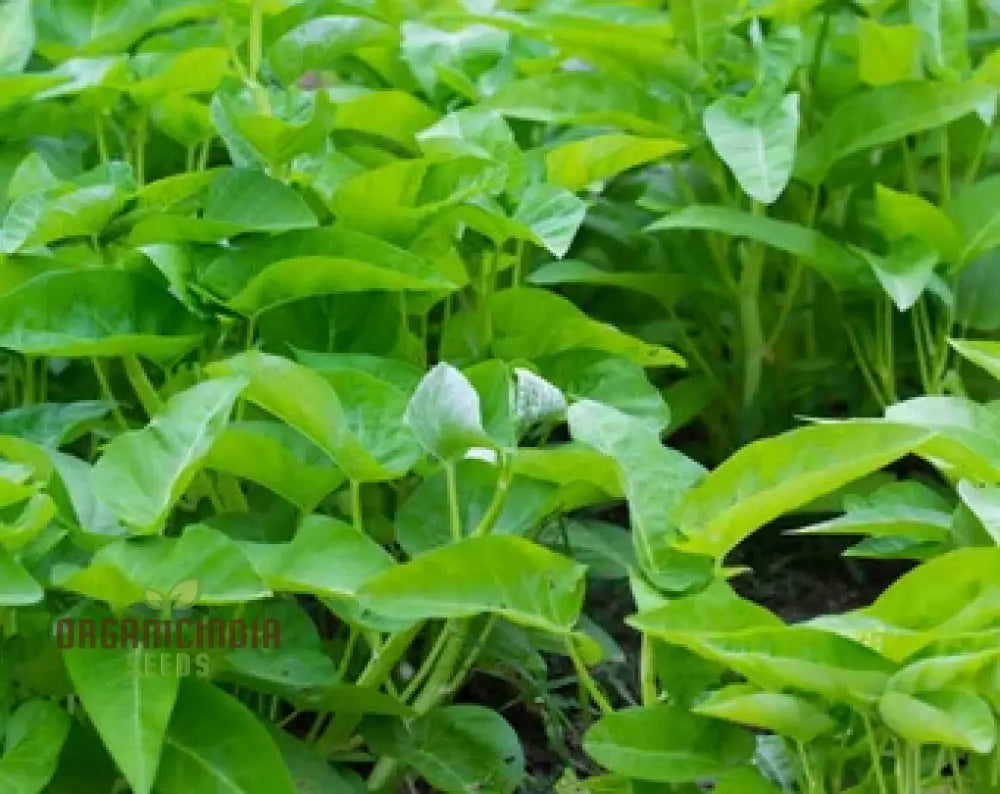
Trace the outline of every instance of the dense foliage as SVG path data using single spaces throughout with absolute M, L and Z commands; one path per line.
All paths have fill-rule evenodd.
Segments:
M 767 794 L 1000 792 L 1000 415 L 998 405 L 1000 299 L 1000 154 L 993 131 L 1000 80 L 1000 7 L 989 0 L 672 0 L 4 0 L 0 23 L 0 792 L 20 794 L 349 794 L 366 791 L 555 792 Z M 912 567 L 870 605 L 795 623 L 739 594 L 745 540 L 774 524 L 804 536 L 857 536 L 846 556 Z

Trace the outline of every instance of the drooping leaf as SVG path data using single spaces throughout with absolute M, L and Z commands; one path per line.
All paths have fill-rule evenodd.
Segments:
M 220 785 L 229 794 L 295 794 L 296 789 L 282 756 L 264 725 L 240 702 L 209 683 L 187 678 L 183 683 L 166 735 L 156 789 L 164 794 L 218 794 Z
M 574 439 L 584 442 L 614 459 L 619 467 L 629 505 L 637 557 L 642 568 L 660 587 L 674 591 L 682 591 L 707 582 L 713 563 L 709 557 L 683 554 L 676 548 L 682 539 L 677 526 L 670 518 L 670 512 L 683 496 L 704 474 L 702 467 L 682 454 L 662 446 L 657 432 L 640 421 L 607 406 L 587 399 L 573 404 L 568 413 L 570 431 Z
M 243 396 L 291 426 L 325 452 L 349 477 L 359 481 L 379 481 L 393 478 L 409 467 L 413 459 L 407 455 L 400 458 L 398 449 L 367 449 L 355 430 L 364 430 L 365 406 L 354 406 L 354 411 L 347 411 L 333 386 L 320 374 L 290 360 L 252 350 L 226 360 L 214 363 L 208 368 L 210 373 L 240 376 L 248 381 Z
M 437 547 L 444 546 L 451 540 L 449 507 L 445 471 L 439 471 L 424 480 L 400 506 L 395 517 L 396 540 L 411 558 Z M 492 527 L 492 534 L 524 535 L 536 528 L 551 508 L 554 486 L 524 477 L 514 477 L 506 489 L 503 505 Z M 457 462 L 455 470 L 460 522 L 463 536 L 472 534 L 487 513 L 498 491 L 500 472 L 496 467 L 482 460 L 467 459 Z
M 416 621 L 431 618 L 461 618 L 489 612 L 497 614 L 514 622 L 559 634 L 571 632 L 582 604 L 584 568 L 523 538 L 508 536 L 488 536 L 472 538 L 428 552 L 409 562 L 394 567 L 368 580 L 359 593 L 362 604 L 374 611 L 402 620 Z
M 605 180 L 631 168 L 654 161 L 683 150 L 685 145 L 675 140 L 660 138 L 646 138 L 622 134 L 606 134 L 569 142 L 550 149 L 546 154 L 546 167 L 548 178 L 553 183 L 569 190 L 580 190 L 595 182 Z
M 837 288 L 849 288 L 866 282 L 863 262 L 840 244 L 819 232 L 791 222 L 756 216 L 731 207 L 694 205 L 667 216 L 647 227 L 649 231 L 675 229 L 699 229 L 753 239 L 798 257 Z
M 819 182 L 836 162 L 852 154 L 894 142 L 906 136 L 945 125 L 975 111 L 984 104 L 995 100 L 997 90 L 990 86 L 974 82 L 952 83 L 923 81 L 900 83 L 882 86 L 851 96 L 838 105 L 820 131 L 800 148 L 795 169 L 795 174 L 812 183 Z
M 636 84 L 594 73 L 566 71 L 535 76 L 505 84 L 485 102 L 485 106 L 509 117 L 550 123 L 588 125 L 611 125 L 635 134 L 652 136 L 671 135 L 677 124 L 676 112 L 667 101 L 655 97 Z
M 641 780 L 674 783 L 693 782 L 718 775 L 729 769 L 749 763 L 754 751 L 753 734 L 723 722 L 699 716 L 673 706 L 661 705 L 645 708 L 631 708 L 605 716 L 586 733 L 583 745 L 588 755 L 609 770 Z
M 469 705 L 456 705 L 436 709 L 411 721 L 386 718 L 371 718 L 364 723 L 362 730 L 368 744 L 379 755 L 393 758 L 414 768 L 430 785 L 448 794 L 462 794 L 471 790 L 501 794 L 511 794 L 521 782 L 525 773 L 525 758 L 518 736 L 512 727 L 497 713 L 481 706 Z
M 724 555 L 755 530 L 784 513 L 888 464 L 911 451 L 929 436 L 929 432 L 918 427 L 883 425 L 858 421 L 836 424 L 820 424 L 793 430 L 775 437 L 754 442 L 742 449 L 711 473 L 679 505 L 673 517 L 687 540 L 683 548 L 718 557 Z
M 93 424 L 110 411 L 113 405 L 107 401 L 79 400 L 69 403 L 49 403 L 25 406 L 9 410 L 0 414 L 0 435 L 14 435 L 42 446 L 57 448 L 75 440 Z
M 74 647 L 63 650 L 63 659 L 83 706 L 106 747 L 136 794 L 149 794 L 155 781 L 165 734 L 177 696 L 180 679 L 173 675 L 146 675 L 145 656 L 150 653 L 161 653 L 138 644 L 134 647 Z
M 353 598 L 361 586 L 372 577 L 393 567 L 393 558 L 375 542 L 352 527 L 324 516 L 313 515 L 303 522 L 292 540 L 286 543 L 243 543 L 242 548 L 264 582 L 274 591 L 314 595 L 327 598 Z
M 418 291 L 448 291 L 455 286 L 420 257 L 377 239 L 354 231 L 335 227 L 281 235 L 267 241 L 254 240 L 244 246 L 234 245 L 211 261 L 199 274 L 200 284 L 221 298 L 227 306 L 245 316 L 256 316 L 279 305 L 310 297 L 345 292 L 413 290 Z
M 878 183 L 875 187 L 876 210 L 883 233 L 891 240 L 902 240 L 908 237 L 915 237 L 932 246 L 945 261 L 958 262 L 961 256 L 962 242 L 955 225 L 946 213 L 919 195 L 896 191 Z
M 513 231 L 521 237 L 542 246 L 558 259 L 566 255 L 586 214 L 586 204 L 571 192 L 549 183 L 533 183 L 525 190 L 512 218 Z
M 202 464 L 206 468 L 224 472 L 256 482 L 282 496 L 305 511 L 310 511 L 326 496 L 342 484 L 344 477 L 326 458 L 319 449 L 289 427 L 276 422 L 242 422 L 228 426 L 214 442 Z
M 305 201 L 294 189 L 255 170 L 235 168 L 221 171 L 211 183 L 207 192 L 202 218 L 207 221 L 227 227 L 229 232 L 221 236 L 229 237 L 241 232 L 255 231 L 278 232 L 317 226 L 317 219 Z
M 523 358 L 532 359 L 574 349 L 599 350 L 626 358 L 644 367 L 671 366 L 686 366 L 680 356 L 668 348 L 643 342 L 609 325 L 592 320 L 569 301 L 553 293 L 538 288 L 520 287 L 500 291 L 494 294 L 490 303 L 494 335 L 493 348 L 499 356 L 510 359 Z
M 879 713 L 888 726 L 907 741 L 916 744 L 938 744 L 985 755 L 992 751 L 996 743 L 996 723 L 989 705 L 982 699 L 971 692 L 956 690 L 911 695 L 888 691 L 879 702 Z
M 867 252 L 863 252 L 864 258 L 868 261 L 880 283 L 899 311 L 904 312 L 909 310 L 921 296 L 931 282 L 938 259 L 938 252 L 927 243 L 917 238 L 907 238 L 894 246 L 887 256 L 883 257 Z
M 179 302 L 154 282 L 131 271 L 106 269 L 59 270 L 41 274 L 0 298 L 0 346 L 29 355 L 73 357 L 141 355 L 156 359 L 166 359 L 185 353 L 197 344 L 204 331 L 202 324 Z
M 214 443 L 224 431 L 231 410 L 246 382 L 239 378 L 222 378 L 201 383 L 173 397 L 159 414 L 144 428 L 122 434 L 109 445 L 94 470 L 94 483 L 98 496 L 120 519 L 138 532 L 147 534 L 161 531 L 170 509 L 188 488 Z
M 761 691 L 746 685 L 734 684 L 712 693 L 694 708 L 695 713 L 753 727 L 765 729 L 800 742 L 808 742 L 834 728 L 835 723 L 822 708 L 801 697 L 792 694 Z
M 64 563 L 55 564 L 50 577 L 56 587 L 109 603 L 116 610 L 144 601 L 150 591 L 163 595 L 171 593 L 181 583 L 194 583 L 194 602 L 209 605 L 228 604 L 265 598 L 271 595 L 238 544 L 220 532 L 203 525 L 186 527 L 180 538 L 153 537 L 118 540 L 100 549 L 86 566 Z

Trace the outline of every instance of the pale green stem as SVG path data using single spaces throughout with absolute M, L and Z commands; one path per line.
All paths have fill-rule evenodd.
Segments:
M 567 636 L 565 644 L 577 675 L 581 683 L 602 713 L 607 714 L 612 713 L 614 709 L 590 673 L 576 646 L 572 638 Z
M 450 524 L 452 540 L 457 543 L 462 539 L 462 530 L 457 488 L 456 467 L 454 462 L 449 461 L 445 465 L 446 482 Z
M 128 424 L 118 405 L 117 401 L 114 396 L 104 368 L 103 361 L 93 356 L 90 361 L 101 391 L 102 397 L 107 401 L 113 404 L 112 412 L 117 422 L 123 430 L 128 430 Z

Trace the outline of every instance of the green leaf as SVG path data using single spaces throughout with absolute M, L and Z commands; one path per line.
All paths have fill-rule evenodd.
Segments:
M 218 531 L 202 525 L 194 525 L 186 528 L 180 538 L 153 537 L 118 540 L 100 549 L 86 566 L 58 563 L 52 568 L 51 579 L 54 586 L 109 603 L 117 611 L 145 600 L 150 590 L 163 596 L 182 583 L 193 583 L 196 589 L 194 603 L 209 605 L 223 605 L 266 598 L 272 594 L 259 578 L 250 562 L 237 543 Z
M 56 514 L 56 506 L 52 499 L 46 494 L 33 494 L 23 507 L 18 507 L 19 513 L 13 520 L 8 521 L 0 520 L 0 544 L 8 551 L 15 553 L 20 551 L 38 536 L 49 524 Z
M 758 216 L 733 208 L 721 206 L 695 205 L 665 217 L 646 228 L 651 231 L 677 229 L 699 229 L 752 239 L 786 252 L 800 259 L 837 288 L 844 289 L 867 283 L 863 262 L 846 248 L 817 231 L 791 222 Z
M 136 794 L 149 794 L 155 781 L 167 725 L 176 700 L 180 681 L 178 677 L 169 675 L 147 675 L 145 669 L 145 655 L 157 652 L 138 645 L 134 647 L 76 647 L 63 650 L 63 659 L 82 705 L 106 747 Z
M 859 421 L 802 427 L 772 438 L 756 441 L 743 448 L 707 476 L 684 500 L 673 515 L 687 541 L 682 548 L 721 558 L 754 531 L 777 517 L 878 469 L 905 455 L 930 436 L 928 431 L 918 427 L 884 425 Z
M 331 122 L 330 103 L 325 92 L 306 92 L 295 89 L 269 92 L 269 112 L 264 112 L 259 103 L 259 94 L 233 81 L 225 81 L 213 97 L 211 104 L 211 120 L 227 147 L 233 164 L 240 168 L 277 167 L 290 162 L 296 155 L 318 149 L 325 138 Z
M 366 789 L 363 781 L 357 774 L 346 768 L 333 766 L 313 752 L 310 746 L 280 729 L 274 729 L 271 733 L 282 755 L 295 783 L 298 794 L 311 794 L 315 791 L 319 794 L 365 794 Z
M 290 83 L 307 71 L 332 68 L 338 59 L 354 54 L 357 50 L 370 47 L 392 47 L 399 43 L 398 33 L 390 26 L 371 18 L 350 16 L 325 16 L 311 19 L 282 35 L 271 47 L 268 54 L 268 60 L 277 77 L 286 83 Z
M 980 522 L 990 537 L 996 545 L 1000 547 L 1000 487 L 994 486 L 982 486 L 978 487 L 966 480 L 962 480 L 958 485 L 958 493 L 964 503 Z
M 636 563 L 632 539 L 629 532 L 616 524 L 589 519 L 569 519 L 563 528 L 550 529 L 542 538 L 553 550 L 566 554 L 586 566 L 588 576 L 594 579 L 626 579 Z
M 432 787 L 448 794 L 464 794 L 469 791 L 511 794 L 521 782 L 525 774 L 525 758 L 517 733 L 498 713 L 477 705 L 454 705 L 435 709 L 411 721 L 394 720 L 386 718 L 370 718 L 362 725 L 362 732 L 371 749 L 380 756 L 392 758 L 415 769 Z
M 120 778 L 120 774 L 105 748 L 99 736 L 93 728 L 80 722 L 72 722 L 70 728 L 69 735 L 59 757 L 58 767 L 46 790 L 47 794 L 107 794 Z
M 5 607 L 26 606 L 38 603 L 43 599 L 44 593 L 41 587 L 12 555 L 4 549 L 0 549 L 0 601 L 0 605 Z
M 773 204 L 783 192 L 792 173 L 799 123 L 799 95 L 792 92 L 776 103 L 764 94 L 741 98 L 729 96 L 721 98 L 707 108 L 704 115 L 704 127 L 714 149 L 732 172 L 743 191 L 756 201 L 765 204 Z
M 713 790 L 717 794 L 779 794 L 781 790 L 766 777 L 758 768 L 754 766 L 735 770 L 727 773 L 720 778 Z
M 736 20 L 733 18 L 740 9 L 739 3 L 734 0 L 680 0 L 670 7 L 670 19 L 678 35 L 699 62 L 705 65 L 711 64 L 724 45 L 727 32 Z
M 734 684 L 712 693 L 693 709 L 694 713 L 766 730 L 791 738 L 799 742 L 809 742 L 836 727 L 834 721 L 820 708 L 804 698 L 792 694 L 761 691 L 743 684 Z
M 933 492 L 916 482 L 893 482 L 874 491 L 871 496 L 845 499 L 845 515 L 794 530 L 795 534 L 857 534 L 875 537 L 901 537 L 921 541 L 942 541 L 951 536 L 951 505 Z
M 416 388 L 424 374 L 423 369 L 409 362 L 372 355 L 343 353 L 325 353 L 295 349 L 295 355 L 300 363 L 325 375 L 345 371 L 343 370 L 362 372 L 377 377 L 407 394 L 412 393 Z
M 951 77 L 961 76 L 970 69 L 970 61 L 967 49 L 967 39 L 969 32 L 967 4 L 961 0 L 908 0 L 910 17 L 921 33 L 923 58 L 930 72 L 935 75 Z
M 499 291 L 494 294 L 489 304 L 494 334 L 493 349 L 499 357 L 510 359 L 524 358 L 531 359 L 575 349 L 599 350 L 625 358 L 644 367 L 673 366 L 685 366 L 684 359 L 668 348 L 643 342 L 609 325 L 591 319 L 567 299 L 546 290 L 528 287 L 518 287 Z
M 675 641 L 703 657 L 724 665 L 764 690 L 783 691 L 790 689 L 816 694 L 833 701 L 860 704 L 869 704 L 882 694 L 895 667 L 890 660 L 857 642 L 812 626 L 779 626 L 775 627 L 761 627 L 725 634 L 694 635 L 689 638 L 675 633 Z
M 872 87 L 907 81 L 919 77 L 920 30 L 912 24 L 902 24 L 886 25 L 871 19 L 861 19 L 858 23 L 858 65 L 860 79 Z
M 274 591 L 313 595 L 326 598 L 353 599 L 362 585 L 374 576 L 393 567 L 393 558 L 375 542 L 352 527 L 325 516 L 313 515 L 303 521 L 292 540 L 286 543 L 242 543 L 241 547 L 264 582 Z
M 35 33 L 30 0 L 12 0 L 0 7 L 0 74 L 21 72 L 29 61 L 34 43 Z
M 992 483 L 1000 483 L 1000 469 L 996 465 L 1000 451 L 1000 407 L 995 404 L 980 405 L 958 396 L 929 395 L 911 399 L 888 407 L 885 412 L 885 421 L 933 432 L 930 436 L 915 446 L 914 451 L 952 479 L 966 477 Z
M 927 243 L 917 238 L 906 238 L 894 246 L 885 258 L 863 250 L 862 256 L 868 261 L 881 285 L 900 312 L 908 311 L 917 301 L 931 283 L 938 260 L 938 252 Z
M 337 188 L 331 207 L 339 221 L 359 230 L 401 244 L 408 244 L 423 228 L 430 219 L 471 199 L 480 199 L 497 194 L 504 186 L 507 174 L 506 167 L 491 160 L 468 157 L 432 157 L 396 160 L 348 178 Z M 379 204 L 373 205 L 369 200 L 372 195 L 379 195 Z M 578 203 L 577 197 L 568 194 Z
M 344 477 L 328 460 L 319 449 L 289 427 L 279 422 L 243 422 L 228 426 L 215 441 L 202 464 L 206 468 L 225 472 L 260 484 L 309 513 L 326 496 L 343 483 Z
M 724 580 L 716 580 L 703 590 L 693 595 L 669 600 L 654 608 L 646 609 L 627 620 L 630 625 L 643 633 L 672 644 L 685 644 L 692 639 L 735 633 L 757 627 L 774 628 L 783 626 L 781 620 L 765 608 L 738 596 Z
M 961 263 L 968 263 L 1000 245 L 1000 214 L 997 210 L 996 202 L 1000 194 L 1000 175 L 984 178 L 963 190 L 955 199 L 946 206 L 946 212 L 957 228 L 961 241 Z
M 55 772 L 59 762 L 59 754 L 70 730 L 70 718 L 57 704 L 43 700 L 30 700 L 23 703 L 6 721 L 6 738 L 4 755 L 0 760 L 0 785 L 4 791 L 13 794 L 38 794 L 43 791 Z
M 280 753 L 264 725 L 237 700 L 208 683 L 188 678 L 183 683 L 166 736 L 156 789 L 161 794 L 218 794 L 220 790 L 230 794 L 295 794 L 296 788 Z
M 59 270 L 41 274 L 0 298 L 0 347 L 35 356 L 85 357 L 94 356 L 120 356 L 139 353 L 151 359 L 168 359 L 185 353 L 200 341 L 205 328 L 184 306 L 153 281 L 129 271 L 105 269 Z
M 587 732 L 584 738 L 584 749 L 591 758 L 611 771 L 641 780 L 672 783 L 695 782 L 718 775 L 732 768 L 749 763 L 753 756 L 755 743 L 751 733 L 722 722 L 695 715 L 674 706 L 660 705 L 644 708 L 631 708 L 605 716 Z
M 933 247 L 944 261 L 959 263 L 963 244 L 957 228 L 946 213 L 919 195 L 896 191 L 877 183 L 875 187 L 876 210 L 883 233 L 887 238 L 894 241 L 912 237 L 918 238 Z
M 676 524 L 670 519 L 670 512 L 685 494 L 704 474 L 704 468 L 685 456 L 660 444 L 659 433 L 640 421 L 605 405 L 585 399 L 573 405 L 567 414 L 572 437 L 615 459 L 623 478 L 637 555 L 641 567 L 661 588 L 679 592 L 706 582 L 711 576 L 713 562 L 709 557 L 681 554 L 676 547 L 681 538 Z
M 567 253 L 586 215 L 586 204 L 572 193 L 562 188 L 546 183 L 530 184 L 521 197 L 512 220 L 520 236 L 530 240 L 543 247 L 556 257 L 561 258 Z
M 135 188 L 130 167 L 117 163 L 111 163 L 81 176 L 75 182 L 42 192 L 31 192 L 17 197 L 11 204 L 0 228 L 0 253 L 10 254 L 26 248 L 37 247 L 68 238 L 97 236 L 122 208 Z
M 464 455 L 471 447 L 494 447 L 493 441 L 487 435 L 482 423 L 479 397 L 472 385 L 460 371 L 445 363 L 439 363 L 424 377 L 406 407 L 405 420 L 425 449 L 443 461 L 452 462 Z
M 417 621 L 432 618 L 463 618 L 485 613 L 497 614 L 513 622 L 558 634 L 566 634 L 572 631 L 581 607 L 584 587 L 584 570 L 582 566 L 522 538 L 510 536 L 486 536 L 466 539 L 446 547 L 430 551 L 411 561 L 388 570 L 367 581 L 359 593 L 362 604 L 371 610 L 401 620 Z
M 541 286 L 549 286 L 567 284 L 589 284 L 616 287 L 648 295 L 669 310 L 673 308 L 682 294 L 692 286 L 688 277 L 673 273 L 606 270 L 583 260 L 563 259 L 544 264 L 531 272 L 527 278 L 529 284 Z
M 606 74 L 579 71 L 544 74 L 506 83 L 482 104 L 508 117 L 548 123 L 592 126 L 609 125 L 640 135 L 669 137 L 678 125 L 677 112 L 668 101 L 656 97 L 642 88 L 640 83 L 615 79 Z
M 246 382 L 239 378 L 224 378 L 204 382 L 174 396 L 146 427 L 121 434 L 109 444 L 94 470 L 94 483 L 98 496 L 124 522 L 140 533 L 149 534 L 160 532 L 172 507 L 188 488 L 213 445 L 225 429 L 231 411 Z
M 396 539 L 408 556 L 414 557 L 431 549 L 446 545 L 451 540 L 449 509 L 445 471 L 439 470 L 424 480 L 399 507 L 395 517 Z M 514 477 L 507 487 L 505 499 L 492 528 L 492 534 L 525 535 L 538 526 L 551 510 L 554 487 L 546 483 L 524 477 Z M 466 459 L 456 462 L 455 471 L 459 509 L 459 518 L 463 536 L 470 535 L 487 513 L 497 493 L 499 472 L 497 467 L 481 460 Z
M 973 752 L 982 755 L 988 755 L 996 745 L 996 723 L 991 709 L 987 702 L 971 692 L 956 690 L 924 693 L 919 696 L 888 692 L 879 700 L 879 712 L 886 724 L 906 741 L 915 744 L 943 745 Z
M 625 359 L 585 350 L 577 350 L 539 359 L 538 364 L 542 374 L 565 392 L 570 401 L 588 399 L 608 405 L 640 420 L 655 432 L 660 433 L 670 421 L 670 411 L 659 390 L 651 384 L 646 373 L 639 365 Z
M 77 439 L 112 409 L 113 404 L 105 401 L 79 400 L 69 403 L 49 403 L 24 406 L 0 413 L 0 435 L 12 435 L 48 447 L 57 448 Z
M 280 235 L 265 241 L 255 239 L 245 245 L 237 244 L 210 262 L 199 274 L 200 284 L 220 297 L 228 307 L 246 316 L 256 316 L 276 306 L 314 296 L 345 292 L 378 291 L 451 291 L 455 286 L 420 257 L 365 234 L 337 227 Z
M 604 134 L 562 144 L 551 148 L 545 156 L 547 174 L 550 182 L 569 190 L 578 191 L 596 182 L 608 179 L 626 170 L 655 161 L 685 149 L 685 145 L 679 141 L 663 138 L 646 138 L 624 134 Z
M 819 183 L 836 162 L 850 155 L 897 141 L 907 136 L 946 125 L 977 110 L 982 106 L 995 100 L 997 89 L 980 83 L 906 82 L 874 88 L 863 93 L 851 95 L 836 107 L 820 131 L 800 148 L 794 174 L 814 184 Z
M 995 572 L 1000 562 L 1000 548 L 967 548 L 949 552 L 926 562 L 896 580 L 870 607 L 848 615 L 848 622 L 827 618 L 821 622 L 827 628 L 863 641 L 891 658 L 903 660 L 936 640 L 965 635 L 995 626 Z
M 248 231 L 278 232 L 315 227 L 318 222 L 314 214 L 300 194 L 292 188 L 255 170 L 234 168 L 225 170 L 218 174 L 209 187 L 202 216 L 205 220 L 230 227 L 229 236 Z
M 362 482 L 392 479 L 408 469 L 412 459 L 400 459 L 393 448 L 383 457 L 382 450 L 365 448 L 363 440 L 356 435 L 356 430 L 364 430 L 364 410 L 347 411 L 338 396 L 337 392 L 324 376 L 290 360 L 253 351 L 249 351 L 209 366 L 209 374 L 243 376 L 248 383 L 243 396 L 291 426 L 325 452 L 349 477 Z

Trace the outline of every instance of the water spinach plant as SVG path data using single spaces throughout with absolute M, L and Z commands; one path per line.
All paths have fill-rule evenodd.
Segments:
M 1000 702 L 1000 432 L 996 418 L 995 267 L 999 225 L 994 122 L 1000 79 L 994 5 L 960 0 L 869 2 L 366 0 L 8 0 L 0 5 L 0 787 L 19 794 L 348 794 L 360 792 L 800 792 L 812 794 L 1000 791 L 997 713 Z M 776 524 L 804 535 L 858 535 L 847 556 L 913 567 L 871 604 L 794 623 L 741 594 L 740 548 Z

